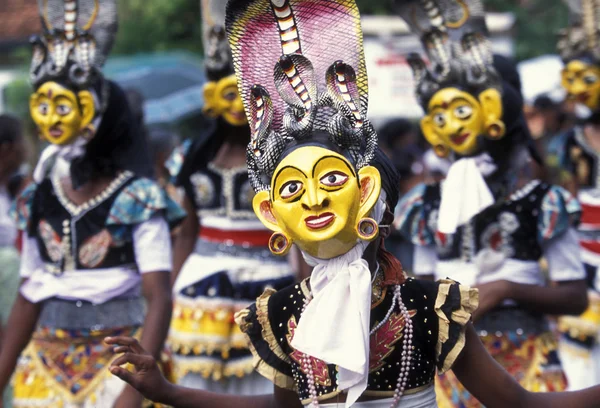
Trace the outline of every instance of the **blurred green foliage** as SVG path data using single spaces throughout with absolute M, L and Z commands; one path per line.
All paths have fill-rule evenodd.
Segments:
M 516 60 L 522 60 L 546 54 L 556 54 L 557 33 L 568 25 L 568 6 L 562 1 L 532 0 L 484 0 L 485 10 L 504 12 L 508 11 L 514 13 L 516 20 L 515 37 L 516 47 Z
M 26 76 L 17 79 L 12 82 L 6 87 L 5 92 L 6 103 L 8 112 L 17 116 L 23 119 L 29 118 L 29 97 L 31 93 L 31 86 Z
M 119 30 L 113 54 L 131 54 L 155 51 L 162 51 L 172 49 L 183 49 L 199 53 L 202 49 L 201 41 L 200 12 L 200 0 L 128 0 L 118 2 L 119 10 Z
M 119 2 L 119 10 L 120 28 L 113 54 L 132 54 L 144 52 L 161 51 L 172 49 L 183 49 L 198 53 L 202 52 L 200 20 L 200 0 L 129 0 Z M 486 9 L 490 11 L 513 12 L 518 20 L 515 28 L 516 42 L 516 59 L 521 60 L 549 53 L 555 53 L 557 31 L 567 25 L 568 16 L 567 7 L 561 1 L 533 0 L 483 0 Z M 392 0 L 356 0 L 362 14 L 392 14 Z
M 390 14 L 392 10 L 391 3 L 393 2 L 390 0 L 356 0 L 358 7 L 362 14 Z
M 37 135 L 36 127 L 29 113 L 29 99 L 31 92 L 31 86 L 27 76 L 23 75 L 9 84 L 4 90 L 7 112 L 20 118 L 23 121 L 25 137 L 28 141 L 31 150 L 29 160 L 33 161 L 29 164 L 33 165 L 39 151 L 39 139 Z M 25 69 L 23 72 L 27 72 Z

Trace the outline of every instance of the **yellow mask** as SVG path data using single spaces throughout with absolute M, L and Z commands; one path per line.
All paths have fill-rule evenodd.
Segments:
M 205 84 L 204 89 L 204 94 L 205 104 L 203 109 L 205 114 L 214 118 L 221 116 L 230 124 L 234 126 L 242 126 L 248 123 L 244 108 L 243 103 L 238 91 L 236 75 L 231 75 L 216 82 L 212 81 Z
M 89 91 L 81 91 L 76 94 L 63 86 L 55 82 L 46 82 L 33 93 L 30 98 L 30 113 L 43 138 L 52 144 L 65 145 L 72 142 L 89 126 L 95 115 L 95 107 L 93 97 Z
M 583 104 L 593 110 L 597 109 L 600 104 L 600 68 L 578 60 L 573 60 L 566 65 L 561 74 L 562 80 L 562 85 L 567 92 L 569 98 Z
M 444 88 L 434 94 L 429 103 L 427 115 L 421 121 L 421 127 L 425 137 L 439 156 L 447 156 L 451 150 L 462 155 L 466 155 L 474 153 L 477 147 L 477 138 L 481 135 L 485 135 L 493 139 L 500 139 L 505 134 L 505 126 L 501 120 L 502 114 L 502 102 L 500 92 L 492 88 L 483 91 L 477 99 L 467 92 L 454 88 Z
M 297 149 L 284 158 L 275 170 L 271 184 L 271 192 L 263 191 L 256 194 L 253 201 L 254 211 L 265 226 L 275 232 L 272 237 L 270 246 L 273 253 L 282 255 L 287 251 L 293 242 L 301 249 L 312 256 L 323 259 L 330 259 L 346 253 L 356 245 L 358 239 L 370 240 L 375 238 L 378 232 L 376 223 L 367 216 L 376 203 L 381 191 L 381 182 L 378 170 L 371 166 L 362 167 L 357 175 L 354 168 L 346 158 L 325 148 L 313 146 L 305 146 Z

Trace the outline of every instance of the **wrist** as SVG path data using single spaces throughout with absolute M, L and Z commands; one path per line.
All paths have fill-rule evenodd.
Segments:
M 124 395 L 128 397 L 129 398 L 138 398 L 142 401 L 143 397 L 136 389 L 129 385 L 127 385 L 122 392 L 122 395 Z
M 169 406 L 173 406 L 177 405 L 177 396 L 180 394 L 179 389 L 180 387 L 168 381 L 164 381 L 164 385 L 160 388 L 162 388 L 157 396 L 158 397 L 155 402 Z

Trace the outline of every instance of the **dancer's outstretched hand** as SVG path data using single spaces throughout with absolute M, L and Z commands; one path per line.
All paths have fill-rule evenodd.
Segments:
M 154 357 L 143 349 L 137 340 L 130 337 L 119 336 L 105 338 L 105 342 L 110 345 L 115 345 L 115 352 L 123 354 L 113 361 L 109 369 L 111 373 L 129 384 L 148 399 L 157 402 L 163 401 L 166 397 L 172 385 L 163 376 Z M 121 366 L 130 363 L 134 368 L 134 372 L 129 371 Z

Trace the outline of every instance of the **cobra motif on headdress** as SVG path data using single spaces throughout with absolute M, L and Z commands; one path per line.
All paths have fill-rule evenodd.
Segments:
M 566 0 L 570 12 L 569 15 L 570 22 L 569 27 L 561 31 L 557 47 L 560 55 L 565 63 L 575 59 L 585 58 L 586 57 L 591 58 L 593 63 L 600 64 L 600 0 Z
M 226 21 L 240 91 L 253 135 L 247 151 L 247 160 L 250 180 L 255 191 L 269 190 L 269 185 L 265 180 L 270 178 L 287 146 L 294 142 L 308 140 L 314 132 L 323 131 L 329 134 L 330 141 L 349 154 L 358 169 L 368 165 L 373 157 L 378 138 L 366 116 L 368 104 L 368 88 L 359 12 L 354 0 L 229 0 Z
M 75 86 L 81 88 L 88 87 L 100 74 L 101 68 L 104 64 L 112 46 L 117 32 L 117 13 L 115 0 L 38 0 L 43 32 L 42 36 L 34 36 L 31 41 L 33 48 L 33 55 L 30 73 L 30 79 L 33 85 L 37 86 L 47 81 L 56 80 L 66 80 Z
M 489 88 L 501 89 L 501 80 L 493 65 L 493 56 L 485 22 L 485 13 L 480 0 L 394 0 L 395 11 L 406 21 L 412 32 L 420 37 L 427 56 L 431 63 L 431 69 L 427 68 L 422 58 L 417 54 L 411 54 L 407 59 L 414 73 L 419 101 L 422 106 L 426 105 L 429 98 L 440 89 L 449 86 L 461 86 L 474 93 Z

